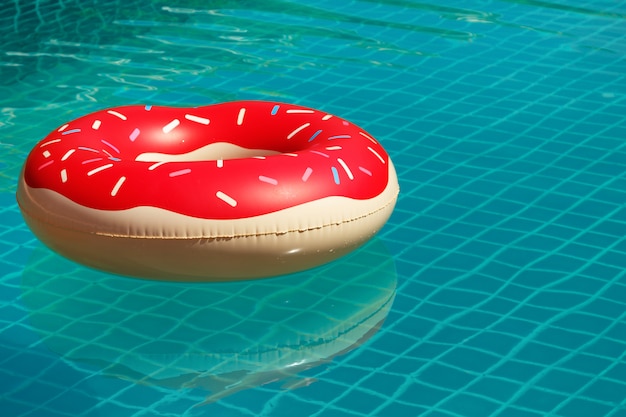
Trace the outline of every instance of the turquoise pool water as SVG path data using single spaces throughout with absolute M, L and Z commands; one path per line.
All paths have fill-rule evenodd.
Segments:
M 0 415 L 14 417 L 129 416 L 412 416 L 453 417 L 626 416 L 626 23 L 626 3 L 606 0 L 387 1 L 136 1 L 16 1 L 0 7 L 0 226 Z M 225 284 L 179 284 L 135 280 L 88 270 L 51 253 L 26 229 L 15 202 L 16 177 L 31 146 L 61 123 L 97 109 L 131 103 L 195 106 L 237 99 L 271 99 L 323 109 L 358 123 L 381 141 L 395 162 L 402 190 L 389 223 L 370 244 L 338 262 L 304 273 L 262 281 Z

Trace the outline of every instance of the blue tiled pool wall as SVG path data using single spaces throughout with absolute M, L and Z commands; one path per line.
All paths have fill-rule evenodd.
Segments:
M 0 153 L 0 271 L 2 275 L 0 314 L 0 384 L 5 387 L 0 407 L 15 416 L 267 415 L 356 416 L 626 416 L 624 232 L 626 228 L 623 203 L 626 125 L 624 38 L 626 8 L 620 2 L 516 1 L 423 3 L 398 1 L 228 3 L 224 5 L 125 2 L 123 9 L 117 3 L 52 2 L 16 2 L 1 11 L 2 27 L 14 28 L 2 37 Z M 92 365 L 73 362 L 50 350 L 35 329 L 23 290 L 25 269 L 39 246 L 22 222 L 13 195 L 21 163 L 32 145 L 58 124 L 92 110 L 130 102 L 198 105 L 227 100 L 265 98 L 293 102 L 337 113 L 366 128 L 382 142 L 396 163 L 402 190 L 395 213 L 377 239 L 392 254 L 397 276 L 396 298 L 381 329 L 358 348 L 301 374 L 311 385 L 284 391 L 280 382 L 240 391 L 204 407 L 193 407 L 207 397 L 202 388 L 176 390 L 107 376 Z

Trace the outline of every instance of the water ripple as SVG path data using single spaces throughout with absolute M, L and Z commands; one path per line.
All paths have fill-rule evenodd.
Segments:
M 442 29 L 437 27 L 416 25 L 393 21 L 368 18 L 336 12 L 311 6 L 299 5 L 278 0 L 272 0 L 251 4 L 244 2 L 237 4 L 230 4 L 231 8 L 215 9 L 191 9 L 164 7 L 163 10 L 173 13 L 184 14 L 206 14 L 217 16 L 235 18 L 242 15 L 249 15 L 251 11 L 255 12 L 253 16 L 256 22 L 266 20 L 274 24 L 289 21 L 296 21 L 300 19 L 309 27 L 315 27 L 316 21 L 320 21 L 318 26 L 328 27 L 328 22 L 345 23 L 356 25 L 379 26 L 413 32 L 432 34 L 446 38 L 461 40 L 468 40 L 474 37 L 472 33 L 463 31 Z
M 529 6 L 536 8 L 552 9 L 566 12 L 586 15 L 591 16 L 597 16 L 606 18 L 625 19 L 626 17 L 626 13 L 608 11 L 601 7 L 594 9 L 584 7 L 574 6 L 552 2 L 539 0 L 501 0 L 499 1 Z M 614 7 L 620 5 L 619 2 L 614 2 Z

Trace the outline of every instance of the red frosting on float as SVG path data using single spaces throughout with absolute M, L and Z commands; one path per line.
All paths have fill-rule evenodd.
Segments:
M 250 217 L 270 213 L 329 196 L 343 196 L 355 199 L 369 199 L 378 195 L 385 189 L 388 179 L 388 156 L 382 147 L 367 132 L 343 119 L 315 110 L 290 104 L 256 101 L 241 101 L 194 108 L 177 108 L 150 106 L 126 106 L 89 114 L 66 124 L 51 133 L 34 148 L 26 161 L 24 177 L 30 187 L 54 190 L 82 206 L 104 210 L 120 210 L 143 206 L 151 206 L 195 217 L 209 219 L 230 219 Z M 184 154 L 217 142 L 227 142 L 244 148 L 277 151 L 281 154 L 233 159 L 171 162 L 137 161 L 138 156 L 145 153 Z

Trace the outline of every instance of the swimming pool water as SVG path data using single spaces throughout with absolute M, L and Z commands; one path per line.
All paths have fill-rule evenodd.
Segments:
M 16 0 L 0 7 L 0 214 L 0 415 L 14 417 L 125 416 L 463 416 L 626 416 L 626 120 L 626 4 L 614 1 L 532 0 L 463 1 L 374 0 L 324 1 L 138 1 Z M 97 109 L 131 103 L 195 106 L 237 99 L 272 99 L 323 109 L 361 125 L 381 141 L 396 164 L 402 192 L 391 220 L 370 244 L 338 262 L 301 274 L 253 282 L 196 285 L 142 281 L 100 273 L 64 260 L 43 247 L 24 225 L 14 198 L 17 176 L 30 147 L 61 123 Z

